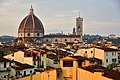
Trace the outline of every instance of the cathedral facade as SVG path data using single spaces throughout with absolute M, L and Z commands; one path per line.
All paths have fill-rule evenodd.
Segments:
M 73 28 L 73 33 L 68 35 L 63 34 L 59 35 L 55 34 L 57 35 L 51 35 L 53 34 L 48 35 L 44 35 L 44 27 L 42 23 L 39 18 L 37 18 L 33 12 L 33 10 L 32 6 L 31 6 L 29 14 L 22 20 L 19 26 L 18 31 L 18 40 L 19 44 L 21 42 L 28 43 L 39 44 L 37 45 L 42 44 L 49 44 L 55 42 L 64 42 L 62 43 L 67 42 L 73 42 L 77 40 L 78 41 L 81 43 L 83 42 L 82 38 L 83 32 L 83 18 L 80 17 L 80 15 L 77 19 L 76 17 L 76 28 Z

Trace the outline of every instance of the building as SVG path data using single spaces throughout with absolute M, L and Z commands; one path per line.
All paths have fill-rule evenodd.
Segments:
M 18 31 L 18 35 L 17 42 L 20 43 L 29 43 L 27 44 L 31 43 L 36 44 L 40 46 L 44 43 L 45 44 L 47 44 L 55 42 L 64 42 L 62 43 L 67 42 L 75 42 L 73 41 L 77 40 L 81 43 L 83 42 L 82 38 L 83 32 L 83 18 L 80 17 L 80 15 L 77 19 L 76 17 L 76 28 L 74 28 L 73 32 L 75 33 L 71 34 L 67 34 L 69 35 L 62 34 L 58 35 L 60 34 L 52 35 L 53 34 L 48 35 L 44 35 L 44 27 L 41 21 L 37 18 L 33 12 L 33 10 L 32 6 L 31 6 L 29 14 L 22 20 L 19 26 Z
M 84 18 L 80 17 L 80 14 L 78 18 L 76 18 L 76 35 L 80 35 L 80 41 L 82 42 L 83 30 L 83 19 Z
M 90 57 L 95 58 L 101 59 L 102 61 L 102 66 L 107 67 L 107 65 L 108 65 L 114 62 L 118 63 L 118 49 L 108 48 L 102 48 L 98 47 L 94 48 L 95 47 L 91 48 L 87 48 L 79 49 L 75 55 L 78 55 L 90 58 Z
M 80 43 L 80 36 L 78 35 L 45 35 L 43 41 L 45 41 L 43 42 L 47 44 L 54 43 L 61 43 L 59 42 L 65 43 L 70 42 L 79 41 Z M 81 41 L 81 43 L 82 43 L 82 42 Z
M 37 18 L 33 12 L 33 10 L 32 6 L 31 6 L 29 14 L 22 20 L 19 26 L 18 33 L 18 40 L 19 44 L 21 42 L 26 42 L 26 43 L 30 42 L 35 44 L 39 44 L 39 45 L 43 43 L 44 29 L 42 22 Z
M 36 68 L 38 68 L 45 69 L 50 67 L 57 68 L 59 67 L 59 63 L 55 60 L 57 60 L 57 55 L 53 55 L 55 54 L 51 51 L 45 50 L 47 51 L 41 50 L 36 50 L 33 49 L 29 50 L 20 50 L 11 55 L 4 56 L 5 58 L 19 62 L 24 64 L 28 64 L 34 66 Z
M 40 75 L 39 79 L 42 80 L 96 80 L 97 77 L 97 80 L 119 80 L 120 73 L 116 71 L 108 69 L 104 67 L 96 65 L 90 63 L 90 60 L 87 60 L 87 58 L 85 59 L 84 57 L 76 56 L 78 57 L 72 56 L 68 57 L 65 57 L 60 60 L 60 68 L 46 70 L 42 72 L 39 72 L 38 76 L 39 75 Z M 35 77 L 32 78 L 35 79 Z
M 11 61 L 5 58 L 1 57 L 0 58 L 0 80 L 4 78 L 4 79 L 9 77 L 9 78 L 13 76 L 13 78 L 16 74 L 16 78 L 17 77 L 21 75 L 22 76 L 30 75 L 30 71 L 33 73 L 31 74 L 35 73 L 34 66 L 32 66 L 27 64 L 23 64 L 19 62 L 13 61 Z
M 108 38 L 113 39 L 117 39 L 117 36 L 114 34 L 110 34 L 108 37 Z
M 28 64 L 24 63 L 26 64 L 15 61 L 12 61 L 11 66 L 11 68 L 15 70 L 16 71 L 10 72 L 12 73 L 16 72 L 15 73 L 14 77 L 16 74 L 16 78 L 17 76 L 18 78 L 24 76 L 30 75 L 30 73 L 34 74 L 35 72 L 34 66 L 32 66 Z
M 83 42 L 83 38 L 82 40 L 83 34 L 83 18 L 79 16 L 80 17 L 76 18 L 76 28 L 73 28 L 73 30 L 72 34 L 64 35 L 66 34 L 52 34 L 46 35 L 44 36 L 44 40 L 43 41 L 48 44 L 48 43 L 59 42 L 63 42 L 64 43 L 69 42 L 73 42 L 77 40 L 78 41 L 81 43 Z
M 9 60 L 2 57 L 0 57 L 0 79 L 5 78 L 9 75 L 10 75 L 10 70 L 9 69 L 10 65 L 11 65 Z
M 39 67 L 46 68 L 46 54 L 43 52 L 38 51 L 34 50 L 26 50 L 24 51 L 19 51 L 14 53 L 14 60 L 22 63 L 27 63 L 27 64 L 35 66 L 36 68 Z

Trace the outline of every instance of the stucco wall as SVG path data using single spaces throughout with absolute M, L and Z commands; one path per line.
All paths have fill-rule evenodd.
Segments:
M 77 79 L 80 80 L 113 80 L 106 77 L 102 76 L 102 73 L 98 72 L 91 73 L 91 72 L 78 68 L 77 71 L 78 69 L 77 75 L 78 73 Z
M 105 55 L 104 60 L 104 65 L 105 67 L 110 64 L 113 63 L 112 60 L 112 59 L 116 59 L 116 63 L 118 63 L 118 52 L 116 51 L 105 51 L 105 53 L 104 57 Z M 108 62 L 106 62 L 106 59 L 108 59 Z M 113 55 L 112 56 L 112 54 L 113 54 Z
M 24 57 L 24 52 L 20 51 L 16 52 L 14 54 L 14 60 L 22 63 L 26 63 L 30 65 L 33 65 L 33 58 L 31 57 Z
M 104 60 L 104 50 L 99 49 L 95 48 L 89 48 L 87 49 L 80 49 L 77 51 L 77 55 L 78 54 L 82 56 L 84 56 L 85 50 L 87 53 L 87 57 L 93 57 L 95 51 L 95 56 L 94 57 L 99 59 Z M 92 52 L 91 53 L 91 51 L 92 51 Z

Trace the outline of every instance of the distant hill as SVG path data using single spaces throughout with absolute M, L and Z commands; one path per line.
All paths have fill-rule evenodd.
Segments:
M 12 36 L 8 36 L 4 35 L 6 36 L 0 36 L 0 42 L 3 43 L 10 43 L 11 41 L 12 40 L 13 40 L 17 37 Z
M 96 40 L 103 40 L 112 42 L 113 44 L 120 45 L 120 37 L 115 38 L 117 39 L 111 38 L 107 37 L 109 36 L 104 37 L 99 35 L 94 35 L 84 34 L 83 39 L 83 41 L 90 43 L 91 43 Z
M 119 37 L 116 39 L 107 39 L 107 41 L 110 41 L 115 44 L 119 45 L 120 43 L 120 38 Z

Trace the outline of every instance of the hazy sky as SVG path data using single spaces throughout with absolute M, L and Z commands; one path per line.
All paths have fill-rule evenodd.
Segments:
M 98 34 L 102 35 L 117 34 L 115 35 L 120 36 L 120 0 L 0 0 L 0 35 L 10 35 L 17 36 L 17 33 L 19 25 L 23 18 L 29 13 L 30 6 L 32 3 L 34 11 L 34 12 L 37 17 L 41 20 L 44 26 L 46 35 L 47 34 L 50 33 L 54 33 L 63 31 L 65 33 L 70 33 L 72 32 L 72 28 L 75 27 L 75 21 L 76 17 L 78 17 L 80 10 L 80 15 L 83 17 L 84 21 L 84 34 Z

